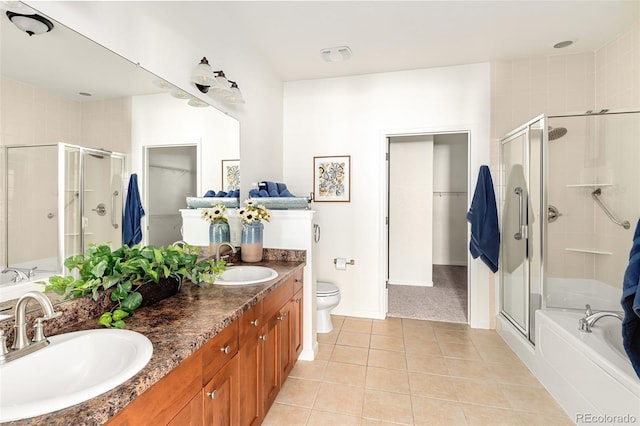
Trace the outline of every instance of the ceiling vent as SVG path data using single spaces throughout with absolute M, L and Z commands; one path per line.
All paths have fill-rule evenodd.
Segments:
M 324 61 L 329 62 L 340 62 L 345 61 L 350 59 L 352 55 L 351 49 L 347 46 L 340 46 L 338 47 L 334 47 L 328 48 L 321 50 L 321 54 Z

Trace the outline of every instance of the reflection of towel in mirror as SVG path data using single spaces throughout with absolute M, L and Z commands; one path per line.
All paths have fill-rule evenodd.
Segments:
M 510 273 L 514 272 L 517 268 L 523 264 L 525 256 L 525 243 L 529 239 L 529 253 L 531 253 L 532 245 L 531 238 L 526 238 L 523 234 L 520 239 L 516 239 L 515 235 L 523 231 L 519 223 L 531 225 L 534 221 L 533 211 L 530 202 L 527 184 L 525 178 L 522 164 L 514 164 L 511 168 L 507 181 L 502 222 L 503 230 L 503 248 L 502 257 L 504 270 Z M 521 188 L 522 192 L 519 196 L 516 192 L 516 188 Z
M 469 248 L 474 259 L 480 256 L 484 263 L 495 273 L 498 269 L 500 234 L 494 188 L 489 168 L 484 164 L 480 169 L 478 178 L 471 206 L 467 214 L 467 220 L 471 225 L 471 238 Z
M 202 196 L 205 197 L 215 197 L 215 190 L 209 189 L 211 190 L 209 190 Z
M 142 206 L 139 193 L 137 180 L 137 176 L 134 172 L 130 177 L 123 218 L 123 244 L 131 246 L 139 243 L 142 239 L 141 218 L 146 214 Z
M 623 345 L 631 361 L 633 368 L 640 379 L 640 220 L 639 218 L 635 232 L 629 258 L 629 263 L 625 272 L 623 284 L 621 304 L 625 313 L 622 325 L 622 329 Z

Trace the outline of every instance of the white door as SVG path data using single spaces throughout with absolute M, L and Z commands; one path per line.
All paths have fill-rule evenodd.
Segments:
M 433 135 L 428 135 L 393 137 L 389 139 L 389 265 L 389 284 L 421 286 L 432 286 L 433 192 Z

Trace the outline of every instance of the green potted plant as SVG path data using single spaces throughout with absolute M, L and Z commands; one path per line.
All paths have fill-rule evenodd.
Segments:
M 63 264 L 71 271 L 77 271 L 76 276 L 51 276 L 45 290 L 52 291 L 68 299 L 80 297 L 91 294 L 94 301 L 98 300 L 101 292 L 111 290 L 110 298 L 114 303 L 113 308 L 106 312 L 99 318 L 98 323 L 111 328 L 125 328 L 125 319 L 141 307 L 178 292 L 185 277 L 195 284 L 212 283 L 226 270 L 226 261 L 197 260 L 199 249 L 186 244 L 182 247 L 177 245 L 172 245 L 167 247 L 147 246 L 122 247 L 113 251 L 108 244 L 90 245 L 85 253 L 67 258 Z M 173 284 L 174 290 L 165 295 L 153 296 L 160 284 L 168 281 Z

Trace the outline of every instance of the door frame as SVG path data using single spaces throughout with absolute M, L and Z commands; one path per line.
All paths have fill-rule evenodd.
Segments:
M 156 148 L 182 148 L 191 146 L 196 148 L 196 193 L 199 194 L 202 192 L 202 152 L 200 139 L 191 139 L 193 140 L 177 141 L 170 143 L 157 143 L 143 144 L 142 149 L 143 153 L 142 157 L 142 170 L 143 176 L 141 176 L 142 184 L 141 183 L 143 193 L 142 198 L 143 206 L 146 206 L 145 214 L 142 219 L 143 239 L 141 244 L 147 245 L 149 242 L 148 236 L 149 226 L 149 212 L 147 211 L 149 204 L 149 150 Z M 186 199 L 185 201 L 185 209 L 186 207 Z
M 467 204 L 468 206 L 473 195 L 472 183 L 473 179 L 471 171 L 471 154 L 473 130 L 471 125 L 454 125 L 429 128 L 409 129 L 400 129 L 383 131 L 381 135 L 383 143 L 384 151 L 382 158 L 385 164 L 382 179 L 383 196 L 381 221 L 383 242 L 381 248 L 380 275 L 383 279 L 379 286 L 383 312 L 385 316 L 388 312 L 388 289 L 387 284 L 389 276 L 389 228 L 388 224 L 389 210 L 389 150 L 390 138 L 396 137 L 437 135 L 450 134 L 467 134 Z M 471 324 L 472 300 L 472 290 L 471 281 L 473 262 L 469 252 L 467 250 L 467 324 Z M 470 237 L 470 226 L 467 226 L 467 242 Z

